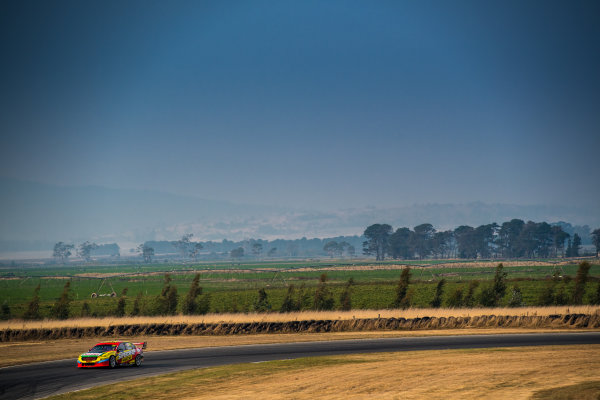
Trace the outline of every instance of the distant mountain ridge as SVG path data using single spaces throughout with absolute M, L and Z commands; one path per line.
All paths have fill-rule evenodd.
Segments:
M 154 191 L 103 188 L 94 186 L 84 187 L 63 187 L 2 178 L 0 182 L 2 189 L 0 193 L 0 251 L 13 250 L 38 250 L 59 240 L 78 243 L 88 240 L 100 243 L 119 242 L 143 242 L 149 240 L 174 240 L 186 233 L 193 233 L 196 240 L 241 240 L 251 238 L 270 240 L 278 239 L 313 238 L 360 235 L 369 224 L 386 222 L 394 227 L 412 227 L 425 222 L 433 224 L 437 230 L 450 229 L 463 224 L 475 226 L 492 222 L 502 223 L 513 218 L 551 222 L 565 221 L 577 225 L 589 225 L 593 228 L 600 227 L 600 214 L 598 210 L 566 206 L 489 204 L 478 202 L 463 204 L 427 204 L 387 208 L 369 207 L 348 209 L 341 205 L 338 210 L 328 211 L 301 210 L 289 208 L 238 204 L 232 202 L 209 200 Z

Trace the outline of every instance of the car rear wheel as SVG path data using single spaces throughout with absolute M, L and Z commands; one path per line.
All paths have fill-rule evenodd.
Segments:
M 136 367 L 140 367 L 142 363 L 143 358 L 139 355 L 137 355 L 135 359 L 135 365 Z
M 114 356 L 110 356 L 109 361 L 109 367 L 111 368 L 115 368 L 116 366 L 116 360 Z

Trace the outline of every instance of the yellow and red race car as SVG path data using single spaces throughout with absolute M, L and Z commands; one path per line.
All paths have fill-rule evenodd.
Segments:
M 117 341 L 113 342 L 103 342 L 97 344 L 86 353 L 80 355 L 77 362 L 78 368 L 103 367 L 115 368 L 116 366 L 129 365 L 141 366 L 143 359 L 143 351 L 146 347 L 147 342 L 134 343 L 123 341 Z

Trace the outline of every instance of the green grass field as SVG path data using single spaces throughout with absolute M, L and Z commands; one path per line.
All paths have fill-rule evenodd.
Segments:
M 13 317 L 22 315 L 37 285 L 41 285 L 40 296 L 40 307 L 42 316 L 48 316 L 52 306 L 59 297 L 67 280 L 71 280 L 71 315 L 79 317 L 83 303 L 87 302 L 93 314 L 100 316 L 110 315 L 116 307 L 117 299 L 109 297 L 90 298 L 92 293 L 107 294 L 115 291 L 119 296 L 124 288 L 129 288 L 125 311 L 130 312 L 133 306 L 133 299 L 139 292 L 143 295 L 142 309 L 151 310 L 153 300 L 160 292 L 163 286 L 164 274 L 168 271 L 173 279 L 172 283 L 177 287 L 180 300 L 186 295 L 196 271 L 201 273 L 200 285 L 211 297 L 210 312 L 241 312 L 252 311 L 259 288 L 265 288 L 273 311 L 279 310 L 288 286 L 292 284 L 306 292 L 307 308 L 312 307 L 312 300 L 321 275 L 326 272 L 336 308 L 340 306 L 339 298 L 346 282 L 351 277 L 355 283 L 352 288 L 352 307 L 358 309 L 374 309 L 389 308 L 395 297 L 395 288 L 400 275 L 400 269 L 368 269 L 368 267 L 383 268 L 399 262 L 371 263 L 334 262 L 327 260 L 319 262 L 249 263 L 233 265 L 229 263 L 170 265 L 165 264 L 109 266 L 104 265 L 84 266 L 53 266 L 0 269 L 0 304 L 8 304 Z M 440 261 L 410 262 L 412 269 L 411 287 L 413 292 L 412 307 L 428 307 L 433 299 L 436 285 L 441 278 L 446 279 L 442 307 L 446 304 L 448 296 L 458 287 L 466 288 L 470 280 L 479 280 L 482 286 L 493 280 L 495 268 L 475 262 L 471 266 L 449 267 L 446 261 L 444 267 L 435 266 Z M 537 305 L 540 294 L 550 283 L 549 277 L 556 271 L 565 277 L 575 277 L 578 265 L 533 265 L 527 261 L 528 265 L 504 267 L 508 281 L 508 290 L 500 305 L 508 304 L 511 286 L 517 285 L 522 292 L 525 305 Z M 600 265 L 594 263 L 590 270 L 590 280 L 587 284 L 584 304 L 593 300 L 600 276 Z M 568 294 L 573 290 L 574 282 L 568 279 L 555 283 L 555 290 L 561 290 Z M 95 278 L 80 274 L 96 274 Z M 121 275 L 104 277 L 103 274 Z

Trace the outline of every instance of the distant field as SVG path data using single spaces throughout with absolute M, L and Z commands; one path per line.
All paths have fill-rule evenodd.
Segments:
M 352 288 L 352 308 L 357 309 L 383 309 L 391 306 L 401 269 L 408 265 L 412 268 L 413 307 L 428 307 L 434 296 L 436 284 L 442 278 L 448 282 L 444 289 L 445 296 L 461 286 L 464 290 L 470 280 L 491 281 L 498 261 L 472 262 L 445 260 L 441 261 L 405 262 L 392 261 L 381 263 L 334 261 L 325 260 L 316 262 L 270 262 L 237 264 L 223 263 L 172 265 L 161 264 L 149 265 L 129 265 L 55 266 L 0 269 L 0 303 L 8 304 L 13 315 L 21 315 L 39 283 L 42 315 L 47 315 L 61 292 L 66 280 L 71 280 L 72 296 L 71 315 L 80 316 L 83 303 L 87 302 L 93 314 L 99 316 L 110 315 L 116 306 L 116 299 L 109 297 L 90 298 L 92 293 L 108 294 L 114 291 L 118 296 L 124 288 L 129 288 L 125 311 L 131 312 L 134 297 L 141 292 L 143 296 L 143 305 L 148 306 L 162 289 L 164 274 L 170 272 L 181 299 L 187 293 L 194 275 L 200 272 L 203 291 L 211 294 L 210 313 L 251 312 L 259 288 L 265 288 L 273 310 L 279 310 L 289 284 L 306 291 L 308 300 L 307 307 L 311 307 L 312 296 L 322 274 L 326 272 L 336 309 L 345 283 L 351 278 L 356 282 Z M 578 265 L 565 263 L 561 260 L 504 261 L 509 287 L 517 284 L 523 294 L 523 300 L 526 305 L 536 305 L 540 294 L 547 285 L 547 278 L 557 271 L 561 276 L 575 277 Z M 590 270 L 591 281 L 587 284 L 584 302 L 593 295 L 600 272 L 600 266 L 596 262 Z M 574 284 L 572 280 L 559 283 L 566 293 L 571 291 Z
M 478 260 L 474 261 L 462 260 L 409 260 L 405 261 L 397 260 L 390 260 L 382 262 L 359 260 L 328 260 L 271 262 L 252 262 L 234 263 L 228 262 L 171 264 L 167 263 L 148 264 L 96 265 L 58 265 L 15 267 L 6 266 L 0 267 L 0 278 L 21 277 L 66 277 L 95 274 L 99 277 L 104 275 L 108 276 L 134 274 L 164 273 L 169 271 L 192 272 L 196 271 L 227 274 L 231 272 L 273 273 L 279 271 L 289 272 L 344 271 L 360 270 L 367 271 L 392 271 L 407 266 L 418 268 L 422 267 L 431 270 L 434 274 L 445 273 L 468 272 L 477 267 L 484 269 L 493 268 L 501 261 L 506 267 L 537 267 L 532 271 L 525 271 L 529 273 L 536 273 L 547 272 L 548 268 L 557 268 L 578 265 L 578 260 L 549 259 L 529 260 Z M 450 267 L 453 271 L 445 271 Z

